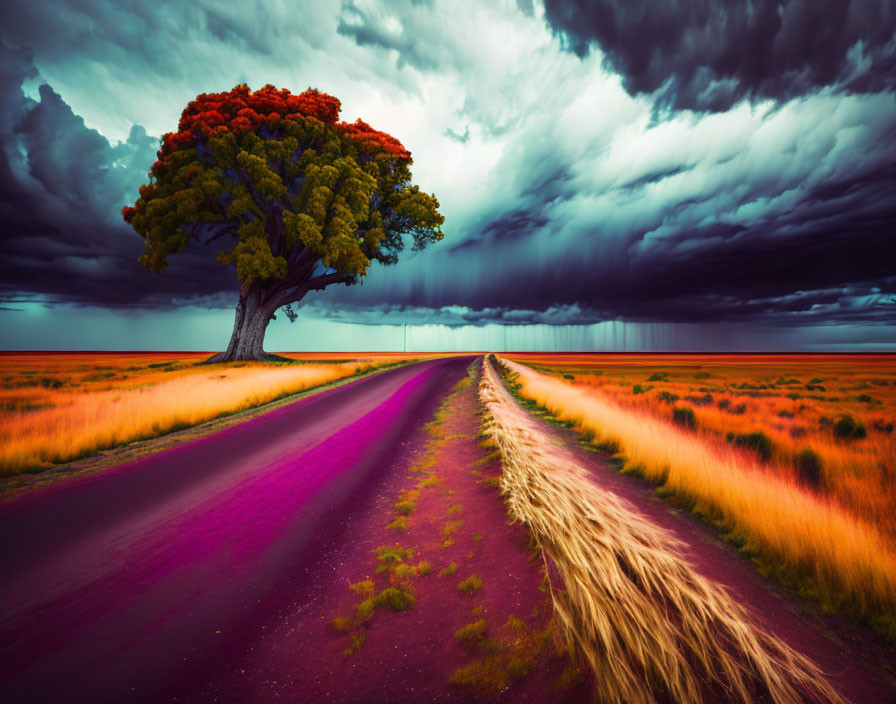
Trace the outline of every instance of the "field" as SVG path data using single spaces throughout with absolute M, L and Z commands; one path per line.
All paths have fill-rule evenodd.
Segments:
M 722 527 L 734 541 L 787 584 L 833 610 L 840 609 L 860 615 L 893 638 L 896 609 L 896 440 L 892 431 L 896 410 L 896 358 L 888 356 L 569 355 L 512 355 L 512 359 L 535 368 L 510 364 L 521 393 L 560 419 L 574 424 L 594 443 L 618 450 L 627 468 L 662 486 L 660 492 Z
M 753 622 L 731 594 L 701 576 L 686 560 L 682 560 L 675 539 L 642 518 L 633 506 L 598 488 L 587 470 L 570 454 L 558 452 L 548 429 L 539 426 L 525 410 L 513 401 L 491 365 L 485 365 L 479 393 L 487 412 L 486 432 L 500 452 L 503 466 L 500 485 L 511 515 L 529 527 L 559 577 L 557 590 L 551 590 L 555 611 L 571 650 L 587 660 L 606 701 L 652 701 L 657 688 L 669 692 L 675 702 L 700 702 L 707 682 L 728 692 L 732 700 L 751 701 L 753 692 L 765 690 L 774 702 L 802 702 L 802 693 L 817 701 L 840 701 L 814 665 Z
M 153 437 L 262 404 L 315 387 L 415 357 L 415 355 L 373 354 L 351 359 L 339 354 L 286 355 L 300 364 L 239 363 L 203 365 L 208 353 L 5 353 L 0 356 L 0 477 L 40 470 L 131 441 Z
M 896 635 L 896 546 L 888 517 L 893 379 L 892 358 L 539 355 L 340 355 L 293 355 L 293 362 L 205 365 L 206 354 L 145 353 L 9 354 L 0 357 L 2 457 L 7 475 L 0 507 L 3 542 L 0 614 L 10 644 L 0 672 L 18 701 L 104 701 L 130 686 L 142 701 L 390 701 L 715 702 L 891 704 L 896 686 L 891 664 Z M 846 435 L 839 416 L 853 417 Z M 813 452 L 815 473 L 802 459 Z

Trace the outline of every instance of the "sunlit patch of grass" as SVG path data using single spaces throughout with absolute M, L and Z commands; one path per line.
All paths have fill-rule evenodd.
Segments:
M 405 612 L 415 608 L 417 597 L 415 590 L 416 580 L 434 573 L 434 565 L 426 560 L 414 561 L 418 549 L 396 543 L 379 547 L 372 551 L 377 563 L 376 573 L 384 576 L 376 580 L 389 580 L 378 593 L 375 581 L 368 579 L 349 585 L 360 600 L 354 606 L 354 619 L 338 618 L 331 622 L 331 627 L 335 632 L 352 637 L 352 641 L 343 651 L 348 657 L 364 643 L 363 635 L 370 627 L 379 609 L 388 609 L 398 612 Z M 457 393 L 470 385 L 469 375 L 464 382 L 455 386 L 455 391 L 443 401 L 433 421 L 424 426 L 428 437 L 425 454 L 414 462 L 410 479 L 420 480 L 416 488 L 398 491 L 397 501 L 393 506 L 395 513 L 386 528 L 402 532 L 408 528 L 408 517 L 416 512 L 421 489 L 440 485 L 441 479 L 432 473 L 445 443 L 457 437 L 445 434 L 444 424 L 453 410 L 452 403 Z M 444 527 L 444 538 L 450 541 L 454 533 L 463 521 L 447 521 Z M 455 573 L 458 565 L 453 563 L 439 573 L 440 577 Z M 451 516 L 461 512 L 462 508 L 458 503 L 446 512 Z M 450 495 L 451 491 L 441 491 L 438 495 Z M 425 501 L 430 500 L 430 494 L 423 497 Z
M 820 603 L 827 610 L 842 611 L 863 619 L 889 637 L 896 640 L 896 551 L 877 525 L 854 515 L 817 491 L 808 489 L 793 466 L 782 467 L 774 461 L 779 455 L 779 436 L 770 448 L 761 437 L 762 431 L 742 433 L 744 452 L 726 446 L 726 442 L 682 431 L 649 414 L 621 406 L 599 393 L 510 363 L 524 394 L 547 406 L 551 412 L 595 433 L 596 439 L 618 444 L 628 468 L 661 485 L 662 493 L 729 533 L 732 541 L 786 586 Z M 816 444 L 817 490 L 846 478 L 836 477 Z M 868 487 L 869 499 L 882 491 Z M 769 464 L 758 461 L 767 456 Z
M 356 606 L 356 618 L 359 623 L 363 623 L 369 620 L 375 611 L 376 605 L 375 599 L 371 597 L 363 601 Z
M 416 509 L 416 502 L 407 500 L 403 500 L 396 503 L 394 507 L 397 513 L 403 516 L 408 516 L 412 514 Z
M 570 664 L 564 669 L 555 685 L 555 689 L 559 692 L 566 692 L 575 689 L 584 683 L 584 677 L 580 669 Z
M 387 605 L 395 611 L 408 611 L 416 604 L 416 597 L 412 590 L 408 587 L 397 587 L 391 586 L 382 590 L 374 599 L 375 605 Z
M 472 594 L 481 589 L 483 583 L 481 577 L 477 574 L 473 574 L 459 583 L 456 588 L 464 594 Z
M 367 579 L 350 585 L 350 589 L 359 595 L 366 598 L 372 596 L 375 592 L 375 583 L 371 580 Z
M 474 463 L 475 466 L 486 464 L 492 462 L 500 457 L 500 453 L 496 451 L 493 451 L 476 460 Z
M 396 566 L 392 573 L 397 580 L 406 580 L 418 576 L 418 570 L 417 566 L 407 564 L 407 562 Z
M 396 518 L 385 526 L 388 529 L 397 532 L 406 532 L 409 526 L 407 517 L 403 515 Z
M 331 629 L 336 633 L 341 635 L 346 633 L 352 628 L 352 622 L 349 618 L 342 616 L 332 619 L 329 623 Z
M 896 492 L 880 489 L 896 485 L 896 355 L 700 355 L 690 354 L 638 355 L 584 354 L 571 355 L 517 354 L 513 358 L 543 371 L 559 382 L 563 373 L 575 374 L 574 386 L 631 411 L 673 421 L 675 410 L 657 396 L 658 391 L 678 396 L 694 404 L 695 433 L 714 446 L 731 434 L 741 436 L 761 432 L 770 442 L 770 455 L 764 461 L 769 471 L 809 487 L 800 471 L 799 457 L 806 448 L 815 453 L 820 475 L 812 490 L 834 501 L 859 518 L 873 523 L 896 547 Z M 667 378 L 654 382 L 655 392 L 645 393 L 644 380 L 656 374 Z M 749 446 L 740 446 L 748 460 L 757 452 Z M 642 393 L 632 393 L 635 384 Z
M 489 411 L 486 427 L 502 452 L 502 493 L 513 516 L 528 527 L 557 576 L 558 587 L 550 590 L 555 613 L 564 631 L 569 650 L 590 667 L 607 701 L 655 701 L 654 693 L 661 689 L 674 701 L 699 702 L 706 686 L 737 700 L 752 701 L 756 691 L 778 703 L 795 704 L 807 697 L 820 702 L 843 702 L 816 665 L 752 621 L 745 609 L 722 587 L 698 574 L 682 554 L 682 547 L 672 535 L 640 515 L 613 494 L 599 488 L 575 458 L 556 449 L 549 434 L 513 400 L 490 364 L 485 364 L 480 386 L 480 398 Z M 523 391 L 558 414 L 558 396 L 567 402 L 571 386 L 564 381 L 513 365 Z M 576 423 L 606 434 L 608 413 L 600 416 L 603 423 L 594 423 L 594 416 L 581 412 L 565 416 Z M 665 447 L 670 445 L 669 433 L 677 434 L 676 439 L 695 441 L 692 435 L 663 422 Z M 624 426 L 628 429 L 650 424 L 640 417 Z M 620 442 L 628 453 L 627 438 L 613 425 Z
M 450 677 L 449 683 L 478 698 L 491 697 L 505 690 L 515 682 L 523 678 L 532 670 L 549 639 L 549 630 L 541 631 L 528 628 L 521 619 L 515 619 L 516 629 L 510 629 L 506 636 L 489 637 L 489 630 L 484 619 L 479 619 L 455 631 L 455 639 L 479 653 L 479 658 L 457 669 Z
M 153 360 L 151 355 L 94 356 L 50 356 L 29 362 L 40 366 L 35 375 L 19 375 L 29 381 L 30 410 L 22 413 L 23 385 L 14 383 L 11 373 L 0 386 L 0 474 L 10 475 L 63 463 L 130 442 L 151 438 L 265 404 L 305 390 L 377 368 L 376 362 L 285 364 L 264 363 L 211 365 L 199 364 L 196 354 L 135 367 L 136 359 Z M 30 359 L 0 355 L 0 364 L 10 370 Z M 49 364 L 60 365 L 51 371 Z M 11 406 L 6 399 L 16 399 Z M 133 368 L 127 375 L 121 372 Z
M 351 637 L 351 644 L 343 650 L 343 655 L 347 657 L 350 656 L 364 645 L 366 641 L 366 632 L 363 630 L 356 630 Z
M 463 525 L 464 521 L 462 520 L 455 520 L 453 521 L 447 521 L 442 528 L 443 547 L 450 547 L 454 542 L 454 535 L 458 529 Z
M 484 638 L 486 630 L 486 623 L 483 618 L 466 625 L 457 630 L 454 635 L 455 638 L 470 645 L 477 645 Z

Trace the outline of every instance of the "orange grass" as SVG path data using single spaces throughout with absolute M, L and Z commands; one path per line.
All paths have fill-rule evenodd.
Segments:
M 502 461 L 500 488 L 512 517 L 525 523 L 561 581 L 550 583 L 553 605 L 573 655 L 586 662 L 594 672 L 597 698 L 602 701 L 654 704 L 658 701 L 707 702 L 707 685 L 715 696 L 725 693 L 725 702 L 773 701 L 777 704 L 797 704 L 804 701 L 843 702 L 815 665 L 759 626 L 726 590 L 698 574 L 683 555 L 682 545 L 668 532 L 644 519 L 627 503 L 598 488 L 572 456 L 557 449 L 552 440 L 510 396 L 488 361 L 484 362 L 479 395 L 487 413 L 483 429 L 499 450 Z
M 510 361 L 503 362 L 517 377 L 521 393 L 544 407 L 557 418 L 575 423 L 580 429 L 594 433 L 597 442 L 618 446 L 628 468 L 633 468 L 696 511 L 727 529 L 746 549 L 791 586 L 818 600 L 826 609 L 843 609 L 866 620 L 891 637 L 896 639 L 896 551 L 877 525 L 856 515 L 823 494 L 816 493 L 797 484 L 790 475 L 778 472 L 722 441 L 683 430 L 644 409 L 623 407 L 602 389 L 574 383 Z
M 153 437 L 262 404 L 404 358 L 398 355 L 380 355 L 373 359 L 295 364 L 243 363 L 198 365 L 208 354 L 128 354 L 100 353 L 93 355 L 42 354 L 7 354 L 0 356 L 0 475 L 10 475 L 62 463 L 131 441 Z
M 799 480 L 798 456 L 807 449 L 818 455 L 821 479 L 812 488 L 872 523 L 896 543 L 896 355 L 734 355 L 512 354 L 515 360 L 573 377 L 575 385 L 590 387 L 622 407 L 671 420 L 674 407 L 690 407 L 694 412 L 698 434 L 714 444 L 731 433 L 764 432 L 772 443 L 772 456 L 766 468 L 783 477 Z M 861 439 L 837 441 L 832 426 L 846 412 L 865 425 L 867 436 Z M 662 391 L 680 397 L 674 404 L 661 401 Z M 647 381 L 656 374 L 668 374 L 667 381 Z M 632 393 L 638 384 L 645 392 Z

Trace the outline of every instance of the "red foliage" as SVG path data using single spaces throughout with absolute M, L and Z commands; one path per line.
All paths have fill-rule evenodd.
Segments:
M 137 208 L 133 206 L 124 206 L 122 210 L 122 217 L 126 222 L 130 223 L 134 216 L 137 212 Z
M 275 129 L 285 120 L 312 117 L 335 127 L 356 141 L 361 151 L 371 155 L 384 151 L 392 157 L 410 160 L 410 154 L 397 139 L 386 133 L 377 131 L 361 120 L 351 124 L 337 121 L 341 102 L 333 96 L 311 89 L 296 95 L 285 89 L 278 89 L 269 84 L 254 92 L 244 83 L 226 92 L 201 94 L 188 104 L 181 116 L 177 132 L 164 134 L 157 161 L 152 165 L 152 173 L 158 176 L 164 172 L 170 155 L 178 151 L 195 147 L 199 140 L 229 131 L 239 134 L 264 128 Z M 134 215 L 134 209 L 124 208 L 123 217 L 129 221 Z M 187 179 L 191 178 L 195 172 L 188 172 Z
M 386 133 L 374 129 L 359 118 L 355 123 L 340 123 L 336 125 L 346 133 L 351 135 L 359 141 L 361 145 L 375 151 L 382 149 L 393 156 L 404 159 L 410 159 L 411 155 L 397 139 Z
M 313 117 L 329 124 L 335 124 L 340 108 L 340 102 L 335 97 L 310 89 L 298 95 L 294 95 L 286 89 L 277 89 L 270 84 L 257 91 L 252 91 L 243 83 L 227 92 L 200 95 L 188 104 L 181 117 L 177 135 L 186 135 L 194 140 L 197 133 L 208 135 L 213 133 L 213 128 L 224 125 L 237 132 L 260 128 L 263 124 L 274 125 L 284 117 Z

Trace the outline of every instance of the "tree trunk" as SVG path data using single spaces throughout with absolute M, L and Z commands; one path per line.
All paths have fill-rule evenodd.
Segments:
M 207 362 L 252 361 L 281 360 L 285 358 L 266 353 L 263 348 L 264 336 L 268 325 L 275 311 L 269 304 L 262 303 L 265 291 L 258 286 L 251 286 L 240 290 L 240 298 L 236 307 L 234 327 L 230 342 L 226 351 L 212 356 Z

